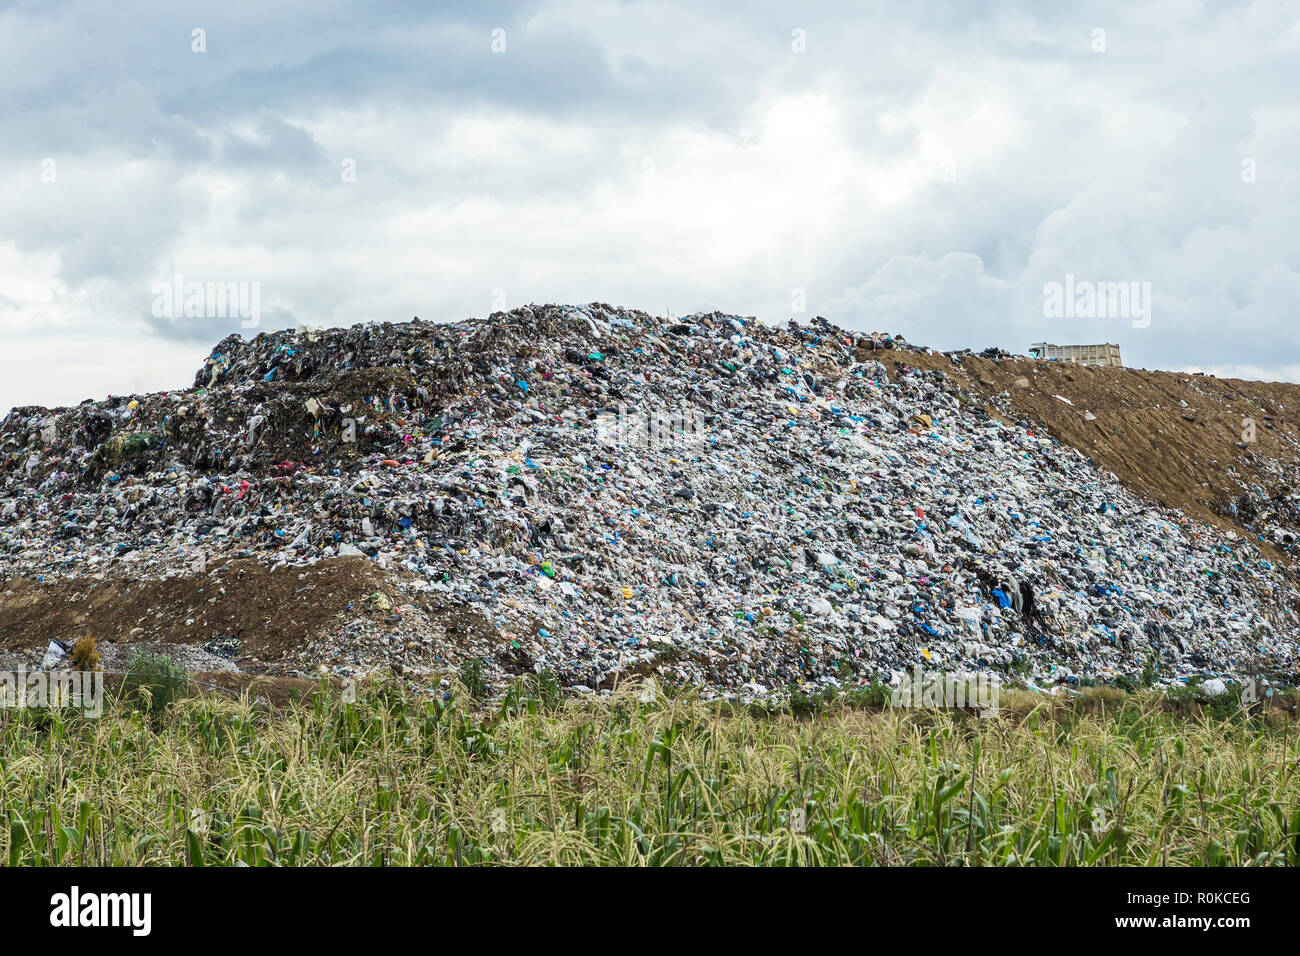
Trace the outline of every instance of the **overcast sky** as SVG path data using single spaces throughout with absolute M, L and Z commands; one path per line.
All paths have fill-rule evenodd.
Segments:
M 717 309 L 778 322 L 820 314 L 843 326 L 903 333 L 910 341 L 946 348 L 1117 341 L 1128 365 L 1300 381 L 1300 97 L 1300 5 L 1293 3 L 1098 2 L 1067 13 L 1045 3 L 866 3 L 346 2 L 102 3 L 0 2 L 0 409 L 186 386 L 214 343 L 249 320 L 206 302 L 200 316 L 161 300 L 174 281 L 236 283 L 259 296 L 258 328 L 481 316 L 530 302 L 610 302 L 665 315 Z M 1152 291 L 1149 315 L 1045 315 L 1045 284 L 1133 282 Z

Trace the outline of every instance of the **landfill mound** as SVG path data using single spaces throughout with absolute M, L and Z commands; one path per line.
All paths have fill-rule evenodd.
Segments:
M 1294 683 L 1300 622 L 1294 581 L 1251 533 L 1158 506 L 1046 431 L 978 363 L 1010 376 L 1002 362 L 917 348 L 897 339 L 839 329 L 822 319 L 781 329 L 721 312 L 669 319 L 599 304 L 529 307 L 461 323 L 373 323 L 340 330 L 289 330 L 221 341 L 187 390 L 86 402 L 72 409 L 17 408 L 0 423 L 0 653 L 38 655 L 46 639 L 89 633 L 113 646 L 154 643 L 201 648 L 245 672 L 288 675 L 393 673 L 428 688 L 477 658 L 497 687 L 521 673 L 551 669 L 565 687 L 588 692 L 646 676 L 714 694 L 763 695 L 776 688 L 897 681 L 912 668 L 1001 673 L 1031 685 L 1090 679 L 1268 676 Z M 1073 373 L 1025 362 L 1032 397 Z

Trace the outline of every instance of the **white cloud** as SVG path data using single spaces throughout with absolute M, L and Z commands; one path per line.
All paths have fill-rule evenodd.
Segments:
M 0 128 L 24 130 L 0 146 L 0 407 L 186 384 L 209 347 L 239 324 L 150 321 L 151 283 L 172 276 L 261 283 L 264 307 L 280 320 L 341 324 L 373 319 L 454 319 L 492 311 L 494 290 L 504 289 L 509 307 L 529 301 L 605 301 L 673 313 L 719 308 L 783 322 L 799 289 L 810 313 L 944 347 L 1025 349 L 1030 341 L 1120 341 L 1127 362 L 1148 367 L 1233 369 L 1256 377 L 1295 378 L 1300 348 L 1292 327 L 1300 264 L 1293 211 L 1300 196 L 1300 109 L 1293 100 L 1298 4 L 1101 4 L 1084 16 L 1009 0 L 950 13 L 946 21 L 906 3 L 868 13 L 834 4 L 721 4 L 566 2 L 392 8 L 383 24 L 367 6 L 337 0 L 326 9 L 230 4 L 207 16 L 209 53 L 189 52 L 190 15 L 161 4 L 26 6 L 0 11 L 0 53 L 11 66 L 0 80 Z M 1044 318 L 1041 288 L 1070 274 L 1093 281 L 1149 280 L 1156 300 L 1151 325 Z M 491 53 L 487 32 L 507 28 L 508 53 Z M 1092 29 L 1106 28 L 1107 52 L 1090 51 Z M 791 50 L 791 29 L 806 29 L 807 53 Z M 43 159 L 57 160 L 57 182 L 41 182 Z M 1241 181 L 1246 158 L 1258 175 Z

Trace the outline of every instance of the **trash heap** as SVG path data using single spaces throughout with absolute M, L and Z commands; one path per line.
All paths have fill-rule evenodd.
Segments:
M 549 667 L 566 687 L 591 691 L 647 676 L 717 694 L 761 695 L 779 687 L 895 681 L 914 667 L 1011 675 L 1032 685 L 1090 678 L 1277 675 L 1294 680 L 1299 630 L 1296 587 L 1247 540 L 1144 503 L 1074 450 L 962 393 L 943 373 L 908 366 L 918 349 L 899 337 L 842 330 L 820 318 L 782 329 L 719 312 L 667 319 L 598 304 L 534 306 L 458 323 L 373 323 L 340 330 L 287 330 L 221 341 L 186 390 L 84 403 L 72 409 L 16 408 L 0 425 L 0 580 L 202 577 L 215 560 L 251 558 L 274 569 L 343 560 L 372 562 L 392 580 L 391 595 L 375 594 L 379 612 L 309 635 L 270 672 L 308 674 L 323 665 L 342 675 L 394 667 L 419 683 L 480 657 L 494 680 Z M 419 609 L 457 609 L 474 625 L 435 628 Z M 421 646 L 428 652 L 414 669 L 404 654 Z M 199 629 L 194 644 L 226 637 Z
M 1246 481 L 1238 477 L 1241 493 L 1234 499 L 1221 503 L 1220 512 L 1230 517 L 1257 535 L 1260 540 L 1267 540 L 1288 557 L 1292 557 L 1300 553 L 1300 487 L 1300 470 L 1295 463 L 1297 456 L 1293 454 L 1291 461 L 1287 463 L 1274 459 L 1251 455 L 1251 463 L 1264 481 Z

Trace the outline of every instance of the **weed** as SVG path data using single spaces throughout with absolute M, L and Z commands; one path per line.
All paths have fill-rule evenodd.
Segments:
M 476 701 L 486 701 L 490 695 L 491 689 L 486 676 L 485 666 L 482 660 L 475 657 L 465 661 L 460 670 L 460 680 L 468 695 Z

